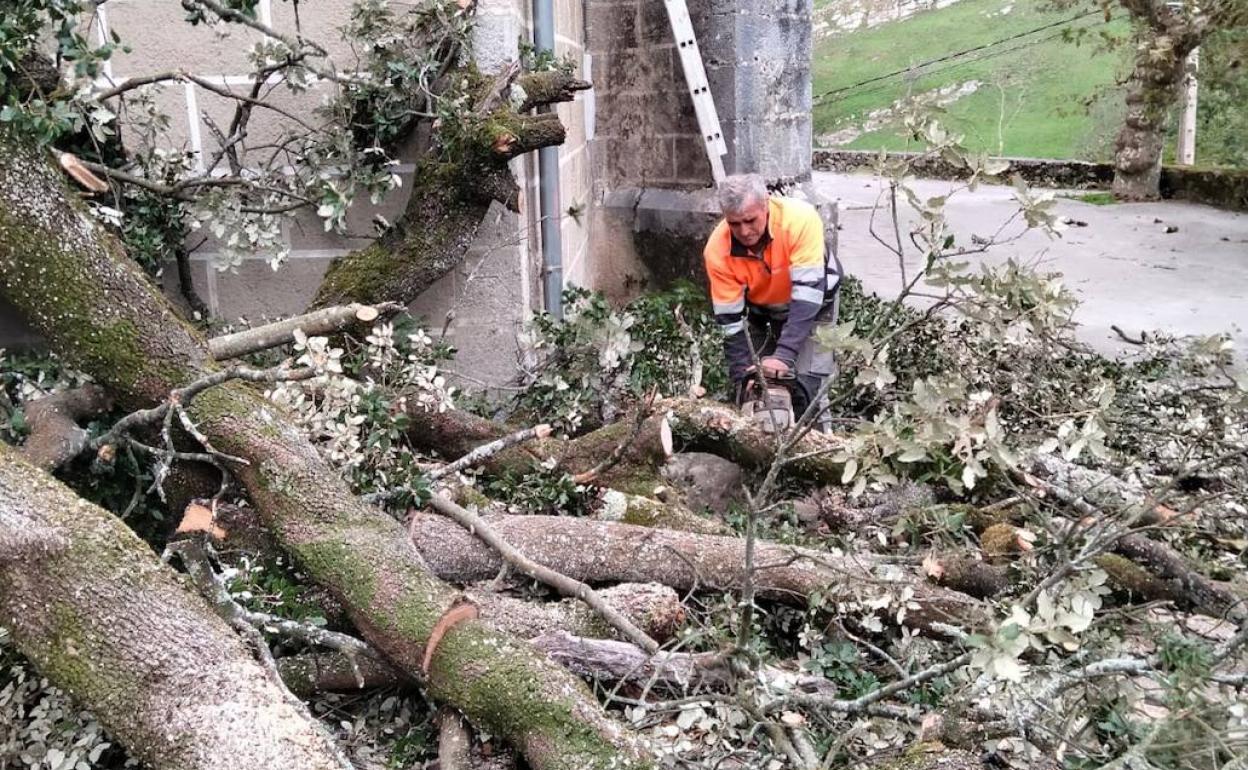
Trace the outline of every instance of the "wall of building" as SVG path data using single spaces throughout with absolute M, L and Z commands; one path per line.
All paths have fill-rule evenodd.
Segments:
M 521 352 L 518 337 L 531 313 L 542 308 L 540 234 L 535 153 L 513 161 L 513 170 L 523 192 L 519 214 L 494 205 L 463 264 L 424 293 L 411 307 L 436 330 L 444 330 L 460 351 L 455 368 L 481 381 L 498 384 L 511 376 Z M 274 274 L 267 253 L 252 253 L 233 269 L 218 271 L 222 248 L 214 239 L 197 233 L 191 237 L 193 282 L 215 316 L 227 321 L 256 323 L 306 309 L 331 259 L 370 242 L 375 214 L 393 222 L 405 205 L 414 167 L 406 162 L 398 170 L 405 184 L 377 207 L 359 201 L 347 216 L 349 236 L 326 233 L 314 212 L 302 212 L 283 223 L 283 238 L 290 248 L 290 259 Z M 250 88 L 248 52 L 264 35 L 237 25 L 217 28 L 187 25 L 181 5 L 171 0 L 110 0 L 92 21 L 92 33 L 100 39 L 115 31 L 133 50 L 117 54 L 104 73 L 112 82 L 179 67 L 230 91 Z M 561 150 L 562 228 L 566 282 L 587 283 L 590 219 L 578 213 L 589 205 L 591 172 L 587 150 L 587 107 L 584 99 L 557 107 L 568 133 Z M 165 141 L 169 149 L 189 149 L 203 158 L 217 147 L 212 125 L 227 126 L 233 111 L 233 101 L 193 83 L 165 85 L 157 99 L 171 126 Z M 496 71 L 519 56 L 521 40 L 531 41 L 531 0 L 478 0 L 474 45 L 481 70 Z M 347 19 L 352 0 L 321 0 L 300 6 L 301 33 L 327 48 L 339 69 L 350 69 L 358 59 L 338 30 Z M 584 26 L 580 0 L 556 0 L 556 55 L 568 57 L 580 70 L 584 65 Z M 258 147 L 300 128 L 290 120 L 268 110 L 254 111 L 247 142 Z M 315 122 L 314 109 L 328 94 L 326 83 L 299 96 L 277 86 L 269 98 L 303 121 Z M 259 0 L 259 19 L 281 31 L 294 31 L 293 3 Z M 0 307 L 0 346 L 30 342 L 27 333 Z M 176 299 L 176 268 L 168 266 L 162 280 Z

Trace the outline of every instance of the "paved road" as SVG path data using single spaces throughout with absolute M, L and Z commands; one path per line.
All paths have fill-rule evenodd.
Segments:
M 984 259 L 1000 262 L 1012 256 L 1064 274 L 1069 285 L 1083 301 L 1074 318 L 1081 324 L 1080 337 L 1102 351 L 1112 352 L 1123 347 L 1109 327 L 1115 324 L 1132 334 L 1152 328 L 1178 334 L 1232 333 L 1241 361 L 1248 350 L 1248 215 L 1195 204 L 1172 202 L 1099 206 L 1063 198 L 1056 206 L 1059 214 L 1088 224 L 1084 227 L 1071 227 L 1056 241 L 1035 230 L 1015 242 L 994 248 Z M 868 230 L 869 216 L 881 185 L 870 175 L 814 174 L 815 188 L 840 203 L 840 254 L 847 271 L 861 278 L 868 288 L 885 296 L 898 292 L 900 275 L 895 256 L 874 240 Z M 967 242 L 971 233 L 988 237 L 1016 210 L 1011 187 L 983 186 L 973 193 L 963 191 L 950 198 L 946 212 L 961 242 Z M 923 198 L 947 193 L 954 183 L 919 179 L 913 186 Z M 1167 235 L 1167 227 L 1179 228 Z

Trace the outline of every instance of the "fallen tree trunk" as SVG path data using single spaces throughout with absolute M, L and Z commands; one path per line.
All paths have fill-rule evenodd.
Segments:
M 697 399 L 668 399 L 654 404 L 655 416 L 649 420 L 633 446 L 617 467 L 593 483 L 640 495 L 652 495 L 655 487 L 663 483 L 658 469 L 673 451 L 699 451 L 715 454 L 751 468 L 766 468 L 775 457 L 775 438 L 754 421 L 741 416 L 735 407 Z M 545 460 L 555 459 L 558 467 L 574 475 L 604 461 L 631 432 L 630 420 L 622 420 L 571 440 L 548 439 L 497 455 L 483 467 L 491 474 L 528 472 Z M 408 435 L 415 448 L 457 457 L 508 433 L 507 426 L 453 409 L 436 415 L 409 409 L 410 428 Z M 788 454 L 795 459 L 787 466 L 786 473 L 816 483 L 839 483 L 844 464 L 832 460 L 841 443 L 838 438 L 813 431 L 802 438 Z
M 518 747 L 535 770 L 645 765 L 637 746 L 603 711 L 584 686 L 523 643 L 474 620 L 439 626 L 460 595 L 429 573 L 400 525 L 381 511 L 360 502 L 297 429 L 253 388 L 235 382 L 204 391 L 185 410 L 217 449 L 247 462 L 232 468 L 274 538 L 314 582 L 326 589 L 346 608 L 354 625 L 395 665 L 413 677 L 421 673 L 434 629 L 445 632 L 433 648 L 424 681 L 431 697 L 459 708 L 474 723 Z M 178 317 L 112 237 L 84 211 L 38 149 L 0 129 L 0 292 L 60 351 L 65 360 L 115 391 L 123 404 L 146 408 L 214 369 L 206 342 Z
M 303 707 L 287 698 L 273 676 L 259 665 L 235 632 L 221 620 L 117 518 L 77 497 L 72 491 L 15 457 L 15 453 L 0 443 L 0 624 L 9 629 L 19 650 L 31 660 L 39 672 L 90 710 L 131 755 L 149 767 L 176 770 L 243 768 L 336 769 L 349 767 L 315 719 Z
M 661 403 L 661 408 L 666 409 L 674 437 L 681 451 L 701 451 L 720 455 L 749 468 L 762 469 L 769 467 L 775 458 L 775 436 L 764 431 L 759 422 L 742 417 L 735 408 L 724 404 L 695 399 L 671 399 Z M 790 459 L 785 468 L 786 474 L 809 481 L 824 484 L 840 483 L 844 464 L 833 459 L 842 442 L 838 437 L 811 431 L 794 445 L 787 455 Z
M 614 466 L 594 474 L 587 482 L 635 495 L 650 496 L 663 482 L 658 469 L 673 452 L 671 426 L 660 408 L 656 413 L 644 421 L 634 435 L 634 420 L 625 419 L 573 439 L 547 438 L 507 449 L 491 456 L 481 466 L 488 475 L 523 474 L 543 469 L 552 460 L 558 470 L 575 476 L 588 473 L 608 462 L 622 445 L 625 449 Z M 432 413 L 413 403 L 407 409 L 408 426 L 407 437 L 414 448 L 452 458 L 461 457 L 508 434 L 508 426 L 458 409 Z
M 1152 598 L 1166 598 L 1175 602 L 1179 607 L 1215 617 L 1248 618 L 1248 611 L 1243 600 L 1226 584 L 1212 580 L 1203 575 L 1180 554 L 1167 544 L 1136 534 L 1119 537 L 1114 546 L 1115 554 L 1128 560 L 1142 570 L 1148 577 L 1146 584 L 1160 589 Z M 1147 597 L 1150 589 L 1127 582 L 1122 587 L 1138 591 Z M 1122 574 L 1117 572 L 1110 572 L 1111 576 Z
M 530 558 L 575 579 L 592 584 L 631 582 L 658 582 L 680 590 L 739 590 L 744 580 L 745 541 L 739 538 L 703 535 L 565 517 L 531 516 L 486 516 L 491 528 Z M 755 548 L 755 583 L 761 597 L 800 604 L 817 592 L 826 602 L 861 608 L 886 595 L 898 597 L 893 612 L 908 626 L 930 631 L 934 622 L 974 628 L 987 620 L 986 610 L 971 597 L 928 584 L 924 579 L 859 557 L 838 555 L 760 541 Z M 432 570 L 443 579 L 464 584 L 492 578 L 504 564 L 498 555 L 452 521 L 436 515 L 416 513 L 410 525 L 413 541 Z

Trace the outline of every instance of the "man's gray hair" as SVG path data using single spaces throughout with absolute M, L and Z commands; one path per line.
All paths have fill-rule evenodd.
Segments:
M 764 178 L 757 174 L 741 174 L 727 177 L 720 184 L 718 188 L 718 197 L 722 213 L 739 213 L 752 204 L 758 202 L 767 201 L 768 192 Z

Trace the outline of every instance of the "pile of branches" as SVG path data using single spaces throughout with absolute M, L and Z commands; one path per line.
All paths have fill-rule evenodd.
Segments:
M 1027 228 L 1061 230 L 1050 197 L 1018 187 L 1018 213 L 991 236 L 962 241 L 944 219 L 944 198 L 924 200 L 906 187 L 907 163 L 885 159 L 874 234 L 898 256 L 900 292 L 888 302 L 850 290 L 842 323 L 817 332 L 842 365 L 818 406 L 779 432 L 707 397 L 698 365 L 653 379 L 631 337 L 651 334 L 613 312 L 537 325 L 558 350 L 525 380 L 510 423 L 458 408 L 438 343 L 395 313 L 422 279 L 403 271 L 382 295 L 342 296 L 342 271 L 331 272 L 318 310 L 274 325 L 211 340 L 180 318 L 109 229 L 92 219 L 43 144 L 13 127 L 0 129 L 0 294 L 50 342 L 63 368 L 64 388 L 27 365 L 6 367 L 6 443 L 0 447 L 0 621 L 20 659 L 90 712 L 82 740 L 65 748 L 30 739 L 26 752 L 48 764 L 125 760 L 101 749 L 101 728 L 134 759 L 156 768 L 344 768 L 438 760 L 441 767 L 620 768 L 664 765 L 816 768 L 864 762 L 901 767 L 1229 767 L 1245 754 L 1244 490 L 1248 487 L 1248 382 L 1223 340 L 1142 339 L 1135 360 L 1109 361 L 1085 350 L 1072 335 L 1073 300 L 1057 278 L 1016 263 L 971 272 L 964 259 L 1014 239 Z M 611 384 L 588 422 L 534 411 L 558 381 Z M 972 186 L 1000 171 L 997 162 L 970 155 L 930 116 L 906 118 L 933 153 L 964 162 Z M 700 352 L 710 322 L 681 300 L 662 331 Z M 361 264 L 407 247 L 382 238 Z M 227 21 L 234 5 L 186 1 Z M 292 38 L 293 67 L 318 53 Z M 819 409 L 830 410 L 834 433 L 815 433 Z M 125 493 L 102 484 L 124 464 Z M 16 707 L 27 724 L 48 710 Z

